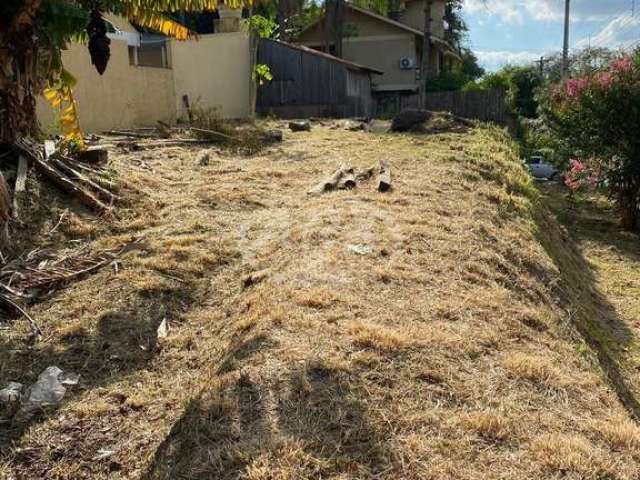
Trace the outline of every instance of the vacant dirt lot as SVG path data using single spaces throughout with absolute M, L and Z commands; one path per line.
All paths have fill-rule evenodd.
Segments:
M 72 212 L 47 243 L 59 247 L 91 239 L 95 248 L 115 247 L 143 234 L 142 248 L 124 255 L 118 269 L 105 269 L 30 309 L 47 334 L 34 348 L 27 345 L 21 323 L 0 334 L 0 381 L 33 381 L 44 367 L 54 364 L 82 375 L 81 386 L 70 389 L 62 407 L 25 425 L 0 423 L 0 478 L 95 479 L 532 479 L 632 479 L 640 477 L 640 431 L 602 373 L 599 359 L 575 328 L 574 299 L 567 292 L 567 278 L 559 268 L 572 250 L 571 241 L 552 217 L 535 209 L 537 194 L 502 133 L 481 127 L 466 133 L 414 136 L 378 135 L 317 127 L 310 133 L 288 133 L 284 143 L 252 158 L 212 152 L 209 166 L 198 165 L 199 149 L 173 148 L 114 155 L 114 168 L 124 182 L 127 201 L 114 220 L 97 220 Z M 354 189 L 309 197 L 306 190 L 342 163 L 363 169 L 383 159 L 391 164 L 395 191 L 380 194 L 372 181 Z M 263 280 L 252 285 L 243 284 L 244 277 L 266 269 Z M 157 339 L 157 328 L 164 318 L 170 323 L 167 337 Z

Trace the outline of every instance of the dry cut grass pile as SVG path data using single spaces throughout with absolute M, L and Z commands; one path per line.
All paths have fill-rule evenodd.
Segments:
M 316 128 L 310 133 L 289 134 L 283 144 L 251 158 L 213 152 L 209 167 L 197 165 L 198 149 L 173 148 L 116 156 L 116 169 L 127 182 L 130 204 L 107 226 L 73 214 L 54 241 L 64 242 L 88 231 L 98 246 L 110 247 L 144 233 L 144 249 L 126 254 L 118 272 L 104 270 L 58 294 L 31 311 L 47 331 L 46 339 L 32 349 L 23 343 L 24 332 L 16 328 L 0 337 L 0 382 L 33 380 L 44 365 L 55 364 L 82 374 L 81 387 L 71 390 L 63 406 L 25 426 L 1 425 L 0 478 L 97 479 L 532 479 L 632 479 L 640 477 L 640 432 L 603 376 L 596 357 L 577 332 L 564 299 L 558 260 L 540 241 L 556 223 L 536 221 L 536 191 L 502 133 L 481 127 L 462 134 L 398 136 Z M 342 163 L 365 168 L 383 158 L 391 164 L 395 190 L 381 195 L 373 183 L 309 198 L 305 191 Z M 164 318 L 169 322 L 169 336 L 158 339 L 155 331 Z M 243 281 L 247 274 L 268 270 L 250 285 Z

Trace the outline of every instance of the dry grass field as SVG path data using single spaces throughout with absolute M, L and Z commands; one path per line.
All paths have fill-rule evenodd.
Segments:
M 176 147 L 111 155 L 127 200 L 114 218 L 97 220 L 72 209 L 56 233 L 40 240 L 59 249 L 90 241 L 94 248 L 112 248 L 143 235 L 142 247 L 121 257 L 118 269 L 107 269 L 71 285 L 29 310 L 45 330 L 45 338 L 33 347 L 24 342 L 29 330 L 20 322 L 0 333 L 0 383 L 33 381 L 44 367 L 53 365 L 82 374 L 79 387 L 70 388 L 62 406 L 24 425 L 0 422 L 0 479 L 292 479 L 636 479 L 640 477 L 640 429 L 619 397 L 632 409 L 633 392 L 609 377 L 631 365 L 618 352 L 634 350 L 634 330 L 606 299 L 608 292 L 590 273 L 591 267 L 561 223 L 547 211 L 504 134 L 482 126 L 467 132 L 417 136 L 374 134 L 316 127 L 309 133 L 287 133 L 284 143 L 249 158 L 213 151 L 209 166 L 198 165 L 199 149 Z M 363 169 L 381 160 L 391 164 L 395 190 L 380 194 L 372 181 L 352 190 L 307 196 L 307 190 L 342 163 Z M 55 211 L 63 208 L 57 196 L 42 191 L 41 199 Z M 245 286 L 244 277 L 265 270 L 263 281 Z M 168 336 L 157 339 L 157 328 L 164 318 L 169 322 Z M 41 224 L 38 232 L 50 232 L 52 225 Z

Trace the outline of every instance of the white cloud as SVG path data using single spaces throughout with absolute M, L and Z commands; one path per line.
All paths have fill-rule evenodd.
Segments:
M 617 48 L 628 48 L 638 43 L 640 30 L 640 16 L 632 16 L 629 12 L 615 18 L 605 25 L 598 34 L 590 39 L 584 38 L 576 43 L 576 48 L 584 48 L 590 46 Z
M 535 61 L 539 60 L 542 55 L 540 52 L 522 51 L 490 51 L 474 50 L 474 52 L 478 58 L 481 65 L 486 69 L 490 71 L 495 71 L 506 65 L 517 65 L 530 64 Z
M 499 17 L 505 22 L 522 24 L 528 18 L 539 21 L 562 21 L 564 17 L 564 1 L 560 0 L 465 0 L 465 11 L 471 14 L 485 13 L 490 16 L 495 15 Z M 572 4 L 571 17 L 573 21 L 603 21 L 619 15 L 623 12 L 629 12 L 631 7 L 629 0 L 573 0 Z

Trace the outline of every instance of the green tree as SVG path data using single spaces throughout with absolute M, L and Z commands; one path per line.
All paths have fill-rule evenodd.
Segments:
M 191 31 L 167 16 L 165 12 L 182 11 L 203 11 L 217 9 L 218 0 L 1 0 L 0 5 L 0 143 L 11 143 L 18 137 L 38 134 L 38 126 L 35 109 L 36 99 L 49 85 L 49 98 L 55 102 L 68 100 L 71 76 L 64 71 L 61 59 L 61 51 L 70 41 L 82 39 L 87 40 L 92 63 L 101 75 L 107 67 L 110 55 L 107 26 L 103 18 L 104 14 L 120 15 L 143 27 L 149 28 L 179 39 L 187 39 Z M 76 112 L 72 101 L 63 113 L 63 118 L 70 119 Z M 226 0 L 229 6 L 242 7 L 242 0 Z
M 534 118 L 537 116 L 538 102 L 536 96 L 539 88 L 545 84 L 544 78 L 537 67 L 517 66 L 505 66 L 501 70 L 486 75 L 479 80 L 465 86 L 465 90 L 476 90 L 500 88 L 504 89 L 507 93 L 507 99 L 513 113 L 526 118 Z

